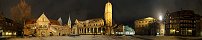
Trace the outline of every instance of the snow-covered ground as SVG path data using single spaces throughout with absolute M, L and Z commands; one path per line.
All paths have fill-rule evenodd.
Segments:
M 111 36 L 97 35 L 93 36 L 95 35 L 82 35 L 78 36 L 57 36 L 43 37 L 37 37 L 23 38 L 12 38 L 7 40 L 132 40 L 136 39 L 137 40 L 142 40 L 139 38 L 135 38 L 131 36 Z
M 27 38 L 29 37 L 25 38 L 11 38 L 7 40 L 182 40 L 187 39 L 185 40 L 189 39 L 187 40 L 198 39 L 202 39 L 202 37 L 184 37 L 170 36 L 137 36 L 139 35 L 131 36 L 113 36 L 99 35 L 94 35 L 96 36 L 92 35 L 82 35 L 78 36 L 57 36 L 43 37 L 31 37 Z

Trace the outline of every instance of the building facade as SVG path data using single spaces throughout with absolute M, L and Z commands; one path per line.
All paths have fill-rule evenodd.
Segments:
M 63 26 L 56 20 L 51 20 L 46 17 L 43 11 L 43 14 L 36 20 L 32 19 L 30 20 L 26 20 L 25 25 L 23 31 L 24 29 L 24 35 L 31 36 L 54 36 L 54 35 L 58 36 L 63 35 L 67 35 L 71 33 L 69 32 L 71 32 L 69 27 Z
M 10 19 L 3 16 L 3 12 L 1 12 L 0 15 L 0 36 L 17 36 L 15 35 L 19 36 L 23 34 L 21 32 L 23 31 L 21 30 L 22 28 L 21 24 L 18 23 Z
M 99 18 L 95 19 L 91 19 L 83 21 L 80 21 L 76 19 L 75 24 L 73 27 L 73 31 L 78 32 L 77 34 L 81 34 L 79 35 L 86 34 L 91 34 L 89 35 L 96 34 L 102 34 L 104 29 L 103 30 L 104 24 L 104 20 L 102 18 Z M 75 27 L 77 28 L 74 28 Z
M 165 18 L 165 31 L 166 33 L 164 34 L 168 35 L 181 36 L 197 36 L 199 33 L 199 29 L 200 29 L 199 25 L 200 15 L 196 14 L 194 14 L 194 11 L 190 10 L 182 10 L 180 11 L 168 13 L 166 13 Z
M 148 18 L 139 19 L 134 21 L 135 29 L 135 34 L 140 35 L 156 35 L 158 28 L 157 24 L 158 26 L 158 24 L 156 19 L 151 17 L 146 17 Z

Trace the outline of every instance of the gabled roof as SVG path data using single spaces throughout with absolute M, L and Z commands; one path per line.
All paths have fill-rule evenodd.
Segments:
M 32 24 L 36 23 L 36 19 L 27 19 L 25 22 L 25 24 Z M 53 25 L 60 25 L 60 24 L 57 20 L 49 19 L 50 20 L 50 24 Z
M 45 15 L 43 11 L 43 14 L 38 18 L 36 22 L 50 22 L 46 16 Z

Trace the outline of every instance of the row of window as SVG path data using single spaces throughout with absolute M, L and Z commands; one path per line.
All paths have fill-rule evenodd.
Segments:
M 196 21 L 188 20 L 179 20 L 181 21 L 174 20 L 170 20 L 170 23 L 180 23 L 178 22 L 185 23 L 196 23 Z
M 136 25 L 139 27 L 148 27 L 150 25 Z
M 140 21 L 137 23 L 150 23 L 154 21 L 152 21 Z
M 93 31 L 96 32 L 98 31 L 99 34 L 101 32 L 101 28 L 94 28 L 94 31 L 93 28 L 85 28 L 83 29 L 79 29 L 79 32 L 82 33 L 92 33 Z
M 14 26 L 14 24 L 6 22 L 5 21 L 5 25 Z
M 89 26 L 101 26 L 105 24 L 101 22 L 102 23 L 90 23 L 85 25 L 84 23 L 84 27 Z
M 193 23 L 193 21 L 191 20 L 180 20 L 180 22 L 187 23 Z M 195 21 L 194 22 L 195 24 Z
M 187 24 L 178 24 L 180 25 L 176 24 L 169 24 L 171 25 L 166 25 L 167 27 L 174 28 L 179 28 L 180 26 L 183 27 L 195 27 L 197 25 Z
M 180 30 L 170 29 L 170 34 L 174 34 L 179 33 L 183 35 L 191 35 L 193 31 L 192 29 L 188 29 Z

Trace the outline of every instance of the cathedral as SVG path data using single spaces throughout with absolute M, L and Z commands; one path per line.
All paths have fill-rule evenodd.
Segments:
M 29 36 L 54 36 L 54 35 L 58 36 L 62 35 L 66 35 L 70 34 L 70 27 L 66 26 L 63 26 L 61 23 L 61 22 L 62 21 L 60 17 L 59 20 L 60 21 L 48 19 L 45 15 L 44 12 L 43 13 L 37 20 L 33 19 L 26 20 L 25 23 L 24 29 L 23 29 L 25 37 L 26 35 Z
M 114 33 L 112 27 L 112 4 L 108 1 L 105 6 L 105 8 L 104 19 L 100 18 L 91 19 L 82 21 L 80 21 L 76 19 L 75 24 L 72 29 L 72 30 L 74 33 L 72 34 L 110 34 Z
M 89 34 L 87 35 L 91 34 L 89 35 L 94 34 L 110 34 L 114 33 L 112 27 L 112 4 L 108 1 L 105 6 L 104 19 L 102 18 L 98 18 L 86 20 L 78 20 L 76 19 L 74 23 L 76 24 L 72 25 L 70 17 L 70 15 L 68 21 L 66 25 L 63 25 L 62 20 L 62 18 L 60 18 L 57 20 L 48 19 L 45 15 L 43 11 L 42 15 L 39 18 L 35 20 L 35 19 L 26 20 L 25 23 L 24 30 L 23 28 L 24 34 L 24 35 L 31 36 L 52 36 L 57 35 L 55 36 L 65 35 L 69 35 L 73 34 L 80 35 L 84 35 Z
M 75 33 L 77 29 L 79 31 L 75 34 L 102 34 L 104 29 L 103 30 L 104 24 L 104 20 L 102 18 L 98 18 L 96 19 L 92 19 L 81 21 L 76 19 L 75 24 L 76 25 L 72 26 L 77 28 L 75 29 L 76 28 L 72 29 L 75 30 Z

